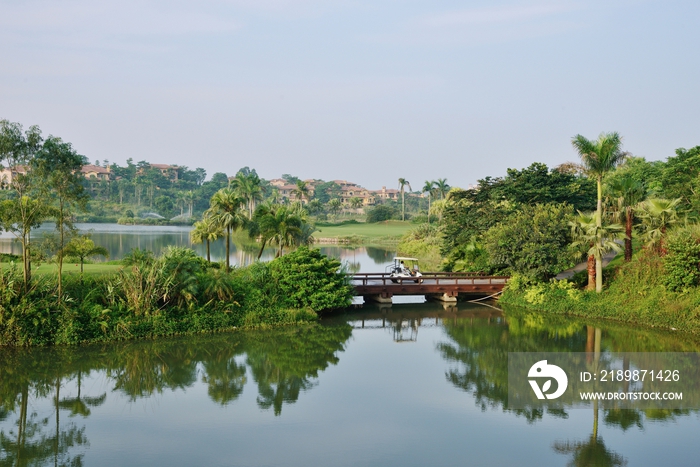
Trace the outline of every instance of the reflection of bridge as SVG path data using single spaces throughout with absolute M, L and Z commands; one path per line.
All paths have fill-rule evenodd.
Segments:
M 429 298 L 450 302 L 456 302 L 458 294 L 486 296 L 496 294 L 502 290 L 509 278 L 505 276 L 487 276 L 476 273 L 435 272 L 437 273 L 424 273 L 420 279 L 414 278 L 392 278 L 388 273 L 358 273 L 351 275 L 351 284 L 355 287 L 355 296 L 362 296 L 366 301 L 371 300 L 383 303 L 390 303 L 393 295 L 424 295 Z

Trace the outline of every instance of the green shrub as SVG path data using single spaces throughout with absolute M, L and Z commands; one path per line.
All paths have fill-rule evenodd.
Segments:
M 285 296 L 286 301 L 290 308 L 304 308 L 308 307 L 317 312 L 328 309 L 344 308 L 350 305 L 353 291 L 352 286 L 348 283 L 347 276 L 339 271 L 341 264 L 338 260 L 326 257 L 319 250 L 302 247 L 293 252 L 276 259 L 270 263 L 270 272 L 273 280 Z
M 666 287 L 672 291 L 686 291 L 690 288 L 700 286 L 700 230 L 697 226 L 678 229 L 671 233 L 668 238 L 666 247 L 667 253 L 663 260 L 664 267 L 665 271 L 663 276 Z
M 366 223 L 374 223 L 388 220 L 396 218 L 398 215 L 398 210 L 393 207 L 386 205 L 379 205 L 372 208 L 367 211 Z

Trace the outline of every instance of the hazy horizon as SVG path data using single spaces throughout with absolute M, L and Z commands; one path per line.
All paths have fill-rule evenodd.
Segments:
M 428 180 L 447 177 L 449 185 L 466 187 L 487 176 L 504 176 L 508 167 L 522 168 L 539 161 L 551 167 L 578 158 L 569 141 L 578 133 L 592 139 L 602 132 L 617 131 L 624 137 L 624 150 L 651 160 L 665 160 L 678 148 L 700 145 L 697 84 L 700 73 L 696 50 L 700 34 L 696 25 L 700 3 L 645 0 L 581 1 L 458 1 L 415 2 L 347 0 L 206 0 L 201 3 L 67 0 L 0 3 L 0 37 L 5 47 L 0 69 L 0 119 L 40 126 L 44 134 L 61 136 L 91 161 L 104 159 L 124 165 L 127 158 L 205 168 L 209 177 L 217 171 L 232 175 L 244 165 L 255 169 L 268 180 L 288 173 L 302 178 L 345 179 L 371 189 L 394 188 L 401 176 L 416 188 Z

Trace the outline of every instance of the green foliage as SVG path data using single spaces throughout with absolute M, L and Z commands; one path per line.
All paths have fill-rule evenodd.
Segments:
M 349 284 L 345 275 L 340 272 L 340 261 L 324 256 L 319 250 L 302 247 L 293 252 L 274 260 L 270 265 L 271 277 L 278 285 L 290 307 L 299 308 L 308 307 L 317 312 L 328 309 L 335 309 L 350 306 L 352 294 L 352 288 Z
M 377 205 L 367 211 L 366 218 L 366 222 L 370 223 L 374 223 L 398 218 L 398 211 L 394 207 L 387 205 Z
M 696 225 L 688 227 L 682 228 L 676 230 L 669 235 L 667 246 L 667 254 L 663 257 L 664 271 L 663 277 L 664 283 L 669 290 L 680 292 L 687 292 L 700 285 L 700 228 Z
M 590 318 L 614 320 L 695 333 L 700 332 L 700 287 L 689 287 L 680 292 L 675 292 L 666 287 L 664 275 L 658 272 L 664 271 L 665 261 L 652 251 L 646 250 L 637 254 L 631 262 L 621 264 L 606 280 L 609 286 L 602 293 L 586 292 L 577 289 L 573 283 L 563 286 L 562 281 L 542 284 L 511 280 L 499 301 L 505 305 L 513 305 L 555 314 L 575 315 Z
M 519 273 L 540 280 L 551 278 L 571 263 L 567 251 L 570 240 L 567 219 L 572 213 L 571 205 L 543 205 L 527 206 L 504 221 L 488 230 L 484 235 L 485 248 L 489 255 L 491 263 L 499 269 L 509 273 Z

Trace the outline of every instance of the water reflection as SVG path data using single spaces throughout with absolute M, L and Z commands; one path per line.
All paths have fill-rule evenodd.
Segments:
M 321 325 L 80 348 L 4 349 L 0 353 L 0 465 L 81 465 L 92 449 L 105 451 L 103 427 L 120 426 L 123 431 L 137 430 L 134 420 L 117 417 L 139 401 L 159 408 L 159 414 L 146 413 L 147 429 L 163 430 L 182 440 L 203 433 L 202 438 L 214 436 L 222 427 L 209 421 L 225 419 L 238 438 L 253 430 L 262 439 L 316 439 L 337 428 L 338 446 L 323 459 L 327 462 L 346 448 L 343 439 L 367 432 L 367 438 L 351 438 L 362 447 L 374 439 L 378 444 L 356 456 L 382 466 L 392 456 L 403 463 L 418 465 L 414 454 L 390 450 L 383 437 L 392 432 L 383 424 L 409 405 L 407 418 L 394 418 L 395 439 L 424 440 L 434 432 L 439 440 L 479 426 L 472 442 L 476 462 L 491 459 L 486 444 L 510 430 L 520 438 L 509 438 L 515 450 L 543 441 L 535 460 L 521 465 L 561 465 L 623 465 L 634 453 L 628 439 L 643 443 L 640 433 L 661 427 L 672 434 L 676 424 L 688 423 L 695 410 L 630 410 L 596 407 L 580 410 L 563 407 L 546 411 L 535 407 L 519 410 L 508 409 L 508 351 L 592 352 L 594 359 L 580 363 L 593 366 L 610 351 L 696 351 L 700 346 L 689 336 L 542 315 L 461 303 L 455 306 L 428 303 L 419 305 L 367 306 L 323 318 Z M 275 448 L 230 443 L 233 453 L 269 451 Z M 438 465 L 463 465 L 457 457 L 432 458 Z M 673 453 L 678 461 L 693 460 L 692 449 Z M 441 451 L 450 454 L 450 443 L 436 444 L 432 456 Z M 300 458 L 296 465 L 320 463 L 322 458 Z M 198 453 L 203 456 L 225 448 L 213 446 Z M 622 444 L 616 433 L 626 433 L 628 444 Z M 179 431 L 169 431 L 176 420 L 183 424 Z M 632 367 L 644 363 L 629 361 L 623 364 Z M 326 452 L 315 443 L 314 450 Z M 288 431 L 278 432 L 288 423 Z
M 263 332 L 252 332 L 204 337 L 196 339 L 166 340 L 79 349 L 5 349 L 0 354 L 0 422 L 15 419 L 11 427 L 4 423 L 0 429 L 0 465 L 16 466 L 37 465 L 81 465 L 82 452 L 69 453 L 89 446 L 84 428 L 61 420 L 61 412 L 67 413 L 70 418 L 91 416 L 92 410 L 107 403 L 107 392 L 85 395 L 83 385 L 86 374 L 100 374 L 110 382 L 114 392 L 124 394 L 131 402 L 168 391 L 189 390 L 200 380 L 206 386 L 210 400 L 219 405 L 226 405 L 239 398 L 246 384 L 249 371 L 258 388 L 258 406 L 263 410 L 272 409 L 275 415 L 280 415 L 284 404 L 296 403 L 302 393 L 315 385 L 320 372 L 339 361 L 338 352 L 343 352 L 352 328 L 345 326 L 310 326 Z M 54 407 L 53 419 L 38 416 L 31 405 L 41 405 L 41 400 Z M 69 386 L 78 393 L 64 395 L 62 390 Z M 244 363 L 236 357 L 246 357 Z

